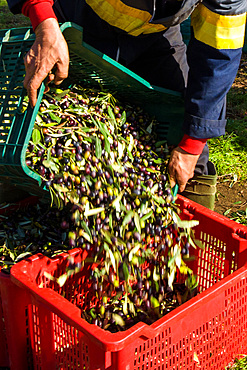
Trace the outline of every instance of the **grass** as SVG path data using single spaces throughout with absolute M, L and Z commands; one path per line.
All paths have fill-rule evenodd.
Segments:
M 4 29 L 15 28 L 19 27 L 30 26 L 30 22 L 28 18 L 20 14 L 16 15 L 13 15 L 9 10 L 6 0 L 0 0 L 0 29 Z

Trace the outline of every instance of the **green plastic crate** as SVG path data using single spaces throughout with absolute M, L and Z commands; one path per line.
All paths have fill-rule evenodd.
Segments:
M 14 184 L 31 194 L 40 195 L 45 194 L 41 186 L 41 177 L 27 168 L 25 161 L 25 155 L 37 113 L 44 92 L 44 83 L 40 89 L 37 103 L 34 109 L 28 108 L 23 114 L 22 109 L 22 103 L 26 92 L 22 85 L 25 73 L 23 58 L 26 53 L 34 42 L 35 36 L 30 28 L 21 28 L 0 31 L 0 181 L 9 180 Z M 65 23 L 60 27 L 68 44 L 70 55 L 70 63 L 69 78 L 65 81 L 66 85 L 79 81 L 83 86 L 98 87 L 100 83 L 105 90 L 109 90 L 117 97 L 145 108 L 145 111 L 155 116 L 160 123 L 159 136 L 167 140 L 169 144 L 177 144 L 181 138 L 181 128 L 184 111 L 182 97 L 179 93 L 152 85 L 137 75 L 102 53 L 83 42 L 83 31 L 81 27 L 71 23 Z

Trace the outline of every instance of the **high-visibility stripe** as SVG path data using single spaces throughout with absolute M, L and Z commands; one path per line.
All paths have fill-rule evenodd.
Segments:
M 191 17 L 191 24 L 193 28 L 195 38 L 200 41 L 208 45 L 217 49 L 235 49 L 243 47 L 244 41 L 245 32 L 246 14 L 234 15 L 220 15 L 213 12 L 204 6 L 205 5 L 200 4 L 194 11 Z
M 119 0 L 86 0 L 87 3 L 94 11 L 99 17 L 107 22 L 111 25 L 120 29 L 126 32 L 131 35 L 136 36 L 140 35 L 142 33 L 152 33 L 161 31 L 165 30 L 165 26 L 157 24 L 148 23 L 152 17 L 149 12 L 131 7 L 125 4 Z

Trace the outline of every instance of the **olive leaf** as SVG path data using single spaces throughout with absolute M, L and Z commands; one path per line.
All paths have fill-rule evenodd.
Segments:
M 131 262 L 134 255 L 136 255 L 136 254 L 141 247 L 141 243 L 140 245 L 139 243 L 134 246 L 136 247 L 133 247 L 129 253 L 129 261 Z
M 157 270 L 156 266 L 154 266 L 153 275 L 153 281 L 159 281 L 160 280 L 160 276 L 157 272 Z
M 128 313 L 128 299 L 127 292 L 124 297 L 123 306 L 123 312 L 126 316 Z
M 112 212 L 109 216 L 109 226 L 111 230 L 113 227 L 113 219 Z
M 151 303 L 151 307 L 155 309 L 156 308 L 160 306 L 160 304 L 158 300 L 153 296 L 152 295 L 150 299 Z
M 109 247 L 107 243 L 104 243 L 104 249 L 106 250 L 109 255 L 111 262 L 112 265 L 115 272 L 116 272 L 116 263 L 115 258 L 113 253 Z
M 68 277 L 67 274 L 62 274 L 64 275 L 60 275 L 56 280 L 56 281 L 61 288 L 66 282 Z
M 56 122 L 59 123 L 61 122 L 61 118 L 52 112 L 49 112 L 49 117 L 50 115 L 51 120 Z
M 123 227 L 127 225 L 132 220 L 134 213 L 131 209 L 130 211 L 128 211 L 123 220 L 122 225 Z
M 125 322 L 122 317 L 118 314 L 116 313 L 112 313 L 112 318 L 115 322 L 116 324 L 122 326 L 120 327 L 124 327 L 125 326 Z
M 118 141 L 118 148 L 117 146 L 118 153 L 118 157 L 120 160 L 123 156 L 125 151 L 125 147 L 126 147 L 125 143 L 123 142 Z
M 99 213 L 100 213 L 106 209 L 102 207 L 100 207 L 98 208 L 90 209 L 84 212 L 85 217 L 87 217 L 98 214 Z
M 126 111 L 123 111 L 123 112 L 120 118 L 120 123 L 119 123 L 121 127 L 126 121 Z
M 141 234 L 140 218 L 140 217 L 137 212 L 134 212 L 134 222 L 138 232 Z
M 95 154 L 98 159 L 101 158 L 102 154 L 102 150 L 101 141 L 98 137 L 97 135 L 96 137 L 95 150 Z
M 118 211 L 120 212 L 120 202 L 122 198 L 125 191 L 126 190 L 122 190 L 113 201 L 111 205 Z
M 25 257 L 29 256 L 33 254 L 30 252 L 24 252 L 26 253 L 22 253 L 15 258 L 15 262 L 17 262 L 24 258 L 27 258 Z
M 43 160 L 43 165 L 47 168 L 49 168 L 56 173 L 60 172 L 59 171 L 59 168 L 58 167 L 54 162 L 53 160 Z
M 89 241 L 92 242 L 92 236 L 91 232 L 89 228 L 84 220 L 82 220 L 81 223 L 82 228 L 86 231 L 85 232 L 89 235 L 90 239 Z
M 143 216 L 142 216 L 140 220 L 142 221 L 146 221 L 148 219 L 153 215 L 153 211 L 152 210 L 150 211 Z
M 123 266 L 123 272 L 125 281 L 128 282 L 129 278 L 129 270 L 127 265 L 124 261 Z
M 110 244 L 112 244 L 111 235 L 109 231 L 107 230 L 102 230 L 102 234 L 105 238 L 106 241 Z
M 41 141 L 41 137 L 40 130 L 36 128 L 34 128 L 32 134 L 32 141 L 34 145 L 36 145 Z
M 52 281 L 56 281 L 55 280 L 54 276 L 49 273 L 46 271 L 44 271 L 44 276 L 48 279 Z

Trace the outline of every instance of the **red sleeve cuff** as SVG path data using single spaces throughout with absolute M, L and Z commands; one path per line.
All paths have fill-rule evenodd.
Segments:
M 22 11 L 22 13 L 29 18 L 32 24 L 33 30 L 35 30 L 38 25 L 43 21 L 49 18 L 53 18 L 57 19 L 54 12 L 52 7 L 53 3 L 53 1 L 49 1 L 49 0 L 46 1 L 28 0 L 23 4 Z
M 185 133 L 181 141 L 178 146 L 185 151 L 191 154 L 195 154 L 196 155 L 201 154 L 205 145 L 207 141 L 207 139 L 200 139 L 191 137 L 186 134 Z

